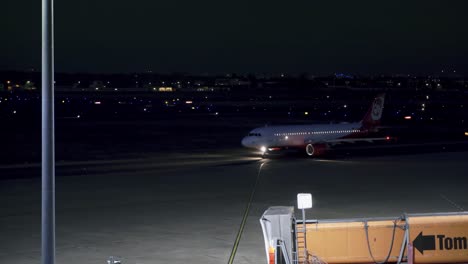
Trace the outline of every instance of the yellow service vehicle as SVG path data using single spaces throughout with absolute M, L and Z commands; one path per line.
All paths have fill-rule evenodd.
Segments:
M 297 220 L 294 214 L 294 207 L 277 206 L 268 208 L 261 217 L 260 222 L 262 227 L 268 264 L 348 263 L 468 263 L 468 249 L 467 245 L 468 231 L 468 212 L 459 212 L 424 214 L 404 214 L 398 217 L 326 220 Z M 298 201 L 299 209 L 303 209 L 300 201 Z

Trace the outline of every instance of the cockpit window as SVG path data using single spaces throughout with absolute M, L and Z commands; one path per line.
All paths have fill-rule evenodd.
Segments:
M 248 136 L 254 136 L 261 137 L 261 134 L 259 133 L 249 133 Z

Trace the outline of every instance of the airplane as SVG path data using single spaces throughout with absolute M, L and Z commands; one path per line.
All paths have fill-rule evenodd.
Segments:
M 352 123 L 326 124 L 268 126 L 256 128 L 249 132 L 247 136 L 242 139 L 241 144 L 245 147 L 260 150 L 263 157 L 273 152 L 288 149 L 304 149 L 307 155 L 311 157 L 322 155 L 333 145 L 344 143 L 367 142 L 371 142 L 383 140 L 390 140 L 390 137 L 368 137 L 372 132 L 376 132 L 380 123 L 384 105 L 385 94 L 380 94 L 374 98 L 373 103 L 361 121 Z

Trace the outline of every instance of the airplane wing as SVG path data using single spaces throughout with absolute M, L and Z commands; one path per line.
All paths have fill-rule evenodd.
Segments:
M 385 141 L 391 139 L 387 137 L 374 137 L 372 138 L 345 138 L 339 139 L 323 140 L 319 140 L 319 141 L 311 139 L 312 140 L 305 140 L 305 144 L 314 144 L 319 143 L 324 144 L 335 145 L 345 143 L 367 142 L 371 143 L 377 141 Z

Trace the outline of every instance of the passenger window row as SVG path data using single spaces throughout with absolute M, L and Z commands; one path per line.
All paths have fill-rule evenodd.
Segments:
M 321 131 L 307 132 L 303 132 L 285 133 L 279 133 L 273 134 L 276 136 L 285 136 L 304 135 L 310 135 L 321 134 L 325 134 L 344 133 L 351 133 L 360 132 L 360 130 L 352 129 L 354 130 L 345 130 L 327 131 Z

